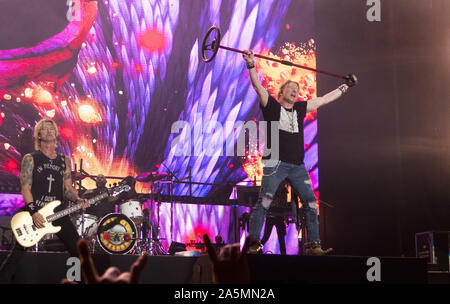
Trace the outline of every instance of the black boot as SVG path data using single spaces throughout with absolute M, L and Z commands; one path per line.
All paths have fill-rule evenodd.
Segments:
M 321 246 L 320 241 L 318 242 L 309 242 L 305 244 L 305 254 L 308 255 L 320 256 L 328 254 L 334 250 L 331 248 L 326 249 L 322 249 Z

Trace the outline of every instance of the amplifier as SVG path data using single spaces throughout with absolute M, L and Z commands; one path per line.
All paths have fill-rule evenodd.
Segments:
M 0 250 L 8 250 L 12 249 L 15 240 L 10 226 L 11 216 L 6 216 L 0 215 Z
M 416 247 L 416 257 L 421 258 L 425 258 L 430 265 L 436 270 L 449 271 L 450 249 L 450 231 L 430 231 L 424 232 L 416 233 L 415 237 Z
M 260 190 L 260 186 L 236 186 L 237 194 L 237 199 L 238 201 L 241 205 L 245 205 L 250 207 L 254 207 L 256 204 L 258 200 Z

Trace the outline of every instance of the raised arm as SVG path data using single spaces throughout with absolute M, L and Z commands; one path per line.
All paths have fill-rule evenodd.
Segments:
M 261 84 L 258 77 L 254 64 L 254 56 L 252 50 L 247 50 L 249 51 L 244 51 L 243 57 L 246 63 L 248 70 L 249 68 L 250 77 L 252 85 L 259 97 L 260 103 L 264 108 L 267 104 L 269 95 L 267 91 Z
M 312 99 L 307 102 L 307 112 L 311 112 L 318 109 L 320 107 L 336 100 L 339 98 L 349 90 L 349 88 L 355 86 L 358 82 L 356 76 L 353 74 L 351 74 L 346 76 L 346 80 L 345 84 L 340 85 L 338 88 L 332 91 L 321 97 L 319 97 Z

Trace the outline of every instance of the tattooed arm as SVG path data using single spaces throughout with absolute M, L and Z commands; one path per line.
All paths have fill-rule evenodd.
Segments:
M 77 193 L 77 192 L 73 187 L 71 174 L 72 166 L 70 157 L 66 156 L 65 158 L 66 168 L 64 175 L 63 174 L 64 194 L 65 198 L 73 202 L 80 200 L 80 198 Z
M 69 199 L 70 201 L 75 202 L 81 203 L 83 204 L 83 208 L 84 210 L 90 206 L 90 205 L 86 199 L 84 199 L 80 198 L 77 192 L 74 188 L 72 184 L 72 179 L 71 174 L 72 166 L 70 157 L 66 156 L 65 159 L 66 164 L 66 168 L 65 172 L 63 176 L 64 194 L 65 198 Z
M 21 192 L 25 201 L 26 204 L 33 202 L 33 196 L 31 191 L 34 163 L 33 158 L 31 154 L 27 154 L 23 157 L 20 175 L 21 188 Z
M 33 222 L 37 228 L 45 228 L 45 220 L 43 216 L 36 210 L 32 203 L 34 202 L 33 196 L 31 190 L 33 177 L 33 173 L 34 163 L 33 158 L 31 154 L 27 154 L 23 157 L 20 175 L 21 187 L 21 192 L 25 201 L 25 204 L 29 207 L 31 206 L 32 210 L 34 210 L 34 214 L 32 214 L 32 218 Z

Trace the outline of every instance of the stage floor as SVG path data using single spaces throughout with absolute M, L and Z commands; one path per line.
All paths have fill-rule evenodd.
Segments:
M 359 284 L 370 283 L 367 278 L 368 273 L 373 274 L 373 264 L 368 262 L 369 257 L 353 256 L 298 256 L 264 255 L 248 255 L 248 261 L 252 283 L 259 284 L 288 284 L 311 283 L 338 283 Z M 76 274 L 76 265 L 74 261 L 69 261 L 68 253 L 50 252 L 22 252 L 21 255 L 11 255 L 0 273 L 0 283 L 27 284 L 56 284 L 68 276 Z M 150 257 L 141 277 L 141 283 L 152 284 L 212 284 L 211 265 L 207 255 L 202 255 L 195 257 L 161 255 Z M 415 283 L 424 284 L 428 283 L 427 272 L 427 265 L 425 259 L 390 257 L 379 257 L 380 265 L 379 271 L 381 283 Z M 98 273 L 102 274 L 109 266 L 116 266 L 122 271 L 128 271 L 131 264 L 137 259 L 137 255 L 118 255 L 94 254 L 93 259 Z M 2 263 L 8 255 L 9 251 L 0 251 L 0 262 Z

